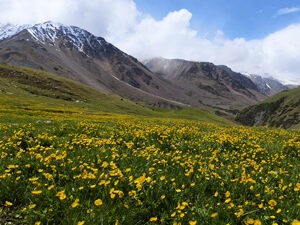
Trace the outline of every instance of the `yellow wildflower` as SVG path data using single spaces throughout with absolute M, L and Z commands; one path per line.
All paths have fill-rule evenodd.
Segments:
M 214 217 L 218 216 L 218 215 L 217 211 L 216 213 L 211 214 L 211 218 L 215 218 Z
M 296 220 L 295 219 L 292 223 L 292 225 L 300 225 L 300 221 Z
M 267 203 L 272 206 L 273 206 L 273 207 L 277 205 L 277 202 L 275 200 L 271 200 Z
M 6 201 L 5 204 L 7 206 L 12 206 L 14 204 L 8 201 Z
M 102 200 L 100 199 L 98 199 L 94 201 L 94 204 L 97 206 L 99 206 L 103 204 Z
M 72 203 L 71 207 L 72 205 L 72 208 L 76 208 L 79 204 L 79 199 L 77 199 Z
M 230 196 L 230 192 L 228 191 L 225 193 L 225 197 L 228 198 Z
M 254 221 L 254 225 L 261 225 L 261 221 L 257 219 L 257 220 Z
M 151 217 L 149 221 L 152 222 L 156 222 L 157 221 L 157 217 Z

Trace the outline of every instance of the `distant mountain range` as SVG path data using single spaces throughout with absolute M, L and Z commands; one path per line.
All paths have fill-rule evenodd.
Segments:
M 272 96 L 284 90 L 292 89 L 298 87 L 295 85 L 285 85 L 283 84 L 279 81 L 271 77 L 263 77 L 259 75 L 255 75 L 251 74 L 250 76 L 249 74 L 250 79 L 257 85 L 261 93 L 262 93 L 268 96 Z
M 219 66 L 206 62 L 194 62 L 176 59 L 172 60 L 157 58 L 147 60 L 142 63 L 135 58 L 125 53 L 109 43 L 103 37 L 98 37 L 83 29 L 73 26 L 67 26 L 57 23 L 47 22 L 43 24 L 15 26 L 9 24 L 0 26 L 0 63 L 39 69 L 81 82 L 105 93 L 113 93 L 136 102 L 151 106 L 169 108 L 199 107 L 206 108 L 213 107 L 227 110 L 244 107 L 258 102 L 273 94 L 288 88 L 276 81 L 252 76 L 248 77 L 236 72 L 225 66 Z
M 234 72 L 229 68 L 225 66 L 217 66 L 208 62 L 195 62 L 178 59 L 172 59 L 172 60 L 161 58 L 153 58 L 155 59 L 145 60 L 144 63 L 148 68 L 159 76 L 184 89 L 186 94 L 187 94 L 193 99 L 197 100 L 203 104 L 219 108 L 228 109 L 232 107 L 244 107 L 242 106 L 253 104 L 267 97 L 264 94 L 260 92 L 258 86 L 247 77 L 239 73 Z

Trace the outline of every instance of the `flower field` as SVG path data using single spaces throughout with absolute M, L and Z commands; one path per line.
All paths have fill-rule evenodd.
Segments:
M 71 224 L 77 225 L 90 224 L 240 224 L 298 224 L 300 213 L 299 207 L 300 173 L 299 168 L 300 130 L 289 130 L 224 126 L 201 122 L 170 119 L 154 119 L 129 116 L 63 115 L 48 113 L 49 121 L 32 117 L 31 122 L 0 123 L 0 224 Z

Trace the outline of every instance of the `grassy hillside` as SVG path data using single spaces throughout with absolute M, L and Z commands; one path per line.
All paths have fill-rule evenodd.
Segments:
M 258 104 L 248 107 L 243 110 L 237 115 L 236 120 L 237 121 L 245 125 L 264 125 L 278 127 L 287 128 L 291 128 L 300 129 L 300 87 L 290 90 L 283 91 L 269 98 Z
M 0 104 L 4 107 L 14 110 L 14 113 L 23 115 L 30 114 L 41 111 L 55 112 L 76 113 L 101 114 L 121 114 L 141 116 L 147 117 L 180 118 L 204 121 L 225 124 L 233 124 L 233 123 L 208 111 L 199 109 L 192 109 L 192 108 L 174 111 L 170 110 L 163 110 L 155 108 L 150 108 L 127 100 L 115 95 L 105 94 L 74 81 L 52 74 L 37 70 L 20 67 L 9 66 L 0 64 Z M 2 117 L 3 122 L 6 117 Z M 13 118 L 11 114 L 10 119 Z

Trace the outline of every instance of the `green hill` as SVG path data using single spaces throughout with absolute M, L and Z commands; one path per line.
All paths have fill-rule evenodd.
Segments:
M 254 125 L 263 125 L 276 127 L 287 128 L 291 128 L 300 129 L 300 87 L 297 88 L 283 91 L 273 96 L 258 104 L 248 107 L 243 110 L 237 115 L 236 120 L 237 121 L 245 125 L 253 126 Z
M 78 82 L 67 79 L 60 76 L 37 70 L 27 68 L 4 65 L 0 65 L 0 103 L 2 106 L 2 113 L 5 113 L 5 108 L 13 111 L 15 115 L 20 114 L 28 114 L 40 111 L 63 113 L 78 113 L 107 115 L 108 114 L 123 114 L 150 117 L 190 119 L 223 124 L 231 124 L 233 123 L 206 110 L 189 108 L 175 111 L 171 110 L 164 110 L 155 108 L 151 108 L 138 104 L 115 95 L 102 93 Z M 0 120 L 5 121 L 5 116 Z M 12 118 L 12 114 L 8 117 Z

